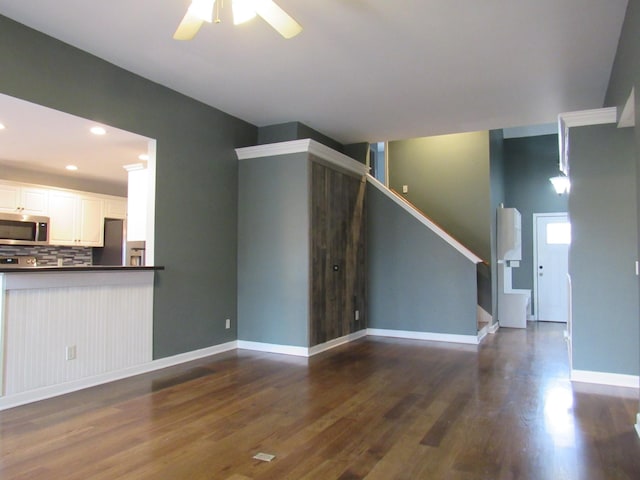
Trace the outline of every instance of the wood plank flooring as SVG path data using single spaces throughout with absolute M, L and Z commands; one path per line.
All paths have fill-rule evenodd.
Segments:
M 479 347 L 368 337 L 309 359 L 243 351 L 228 353 L 0 413 L 0 479 L 209 479 L 232 480 L 300 479 L 554 479 L 640 479 L 640 442 L 633 427 L 638 405 L 638 390 L 570 384 L 567 357 L 560 324 L 533 324 L 526 330 L 500 329 Z M 251 459 L 258 451 L 277 455 L 270 463 Z

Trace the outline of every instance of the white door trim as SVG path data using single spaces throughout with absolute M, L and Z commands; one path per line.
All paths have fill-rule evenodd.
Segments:
M 540 217 L 568 217 L 568 212 L 553 212 L 549 213 L 533 213 L 533 269 L 533 284 L 534 288 L 533 293 L 533 299 L 535 312 L 534 319 L 539 321 L 538 294 L 538 283 L 537 266 L 538 262 L 537 253 L 537 219 Z

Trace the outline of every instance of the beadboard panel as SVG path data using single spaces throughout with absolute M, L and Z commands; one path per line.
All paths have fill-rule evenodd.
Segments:
M 5 396 L 118 370 L 152 361 L 152 322 L 153 284 L 146 285 L 119 285 L 11 290 L 7 291 L 5 301 Z M 76 351 L 76 359 L 66 360 L 66 348 L 74 346 Z

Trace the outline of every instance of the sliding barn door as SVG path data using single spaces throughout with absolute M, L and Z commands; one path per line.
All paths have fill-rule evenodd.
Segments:
M 349 334 L 366 327 L 365 242 L 365 199 L 366 181 L 362 178 L 345 174 L 312 161 L 311 176 L 311 290 L 310 346 L 320 344 Z

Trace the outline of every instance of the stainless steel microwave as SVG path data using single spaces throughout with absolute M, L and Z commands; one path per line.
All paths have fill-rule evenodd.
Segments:
M 0 213 L 0 244 L 9 245 L 47 245 L 49 242 L 49 217 L 6 213 Z

